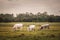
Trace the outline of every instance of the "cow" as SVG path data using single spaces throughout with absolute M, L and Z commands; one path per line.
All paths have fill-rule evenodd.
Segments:
M 14 32 L 16 30 L 22 30 L 23 24 L 21 23 L 17 24 L 14 24 L 13 28 Z
M 30 31 L 35 30 L 35 25 L 29 25 L 29 27 L 27 27 L 27 30 Z
M 42 30 L 40 29 L 44 29 L 48 28 L 48 30 L 50 25 L 48 24 L 44 24 L 42 25 L 41 25 L 39 29 Z

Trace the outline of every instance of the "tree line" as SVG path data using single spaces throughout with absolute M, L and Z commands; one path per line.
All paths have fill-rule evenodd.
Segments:
M 14 17 L 13 14 L 0 14 L 0 22 L 60 22 L 60 16 L 48 15 L 47 12 L 40 13 L 39 11 L 37 14 L 36 14 L 25 12 L 27 13 L 21 13 L 16 15 L 18 16 Z

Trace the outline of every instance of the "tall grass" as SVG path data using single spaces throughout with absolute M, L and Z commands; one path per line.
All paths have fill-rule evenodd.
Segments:
M 20 22 L 23 23 L 24 25 L 24 26 L 23 30 L 19 31 L 21 30 L 17 31 L 13 31 L 12 28 L 14 24 L 19 23 L 21 23 L 19 22 L 14 23 L 16 22 L 13 23 L 0 23 L 0 40 L 60 40 L 60 23 L 54 23 L 56 22 L 52 23 L 49 23 L 50 25 L 50 29 L 45 29 L 38 31 L 38 30 L 40 26 L 40 25 L 48 23 L 48 22 Z M 35 24 L 36 26 L 35 31 L 28 32 L 26 28 L 31 24 Z

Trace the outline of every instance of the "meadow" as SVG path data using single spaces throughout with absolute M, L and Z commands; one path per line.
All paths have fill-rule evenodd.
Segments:
M 0 23 L 0 40 L 60 40 L 60 22 L 11 22 L 9 23 Z M 15 31 L 14 32 L 12 28 L 14 24 L 16 24 L 17 23 L 23 23 L 24 25 L 23 30 L 20 31 L 20 30 Z M 48 23 L 50 24 L 50 29 L 46 29 L 38 30 L 40 26 L 40 25 Z M 35 30 L 36 31 L 29 31 L 31 32 L 27 31 L 27 27 L 31 24 L 32 24 L 36 25 Z

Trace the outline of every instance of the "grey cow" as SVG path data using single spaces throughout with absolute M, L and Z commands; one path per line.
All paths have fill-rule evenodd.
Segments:
M 48 24 L 44 24 L 40 26 L 39 30 L 45 29 L 48 28 L 48 30 L 50 25 Z

